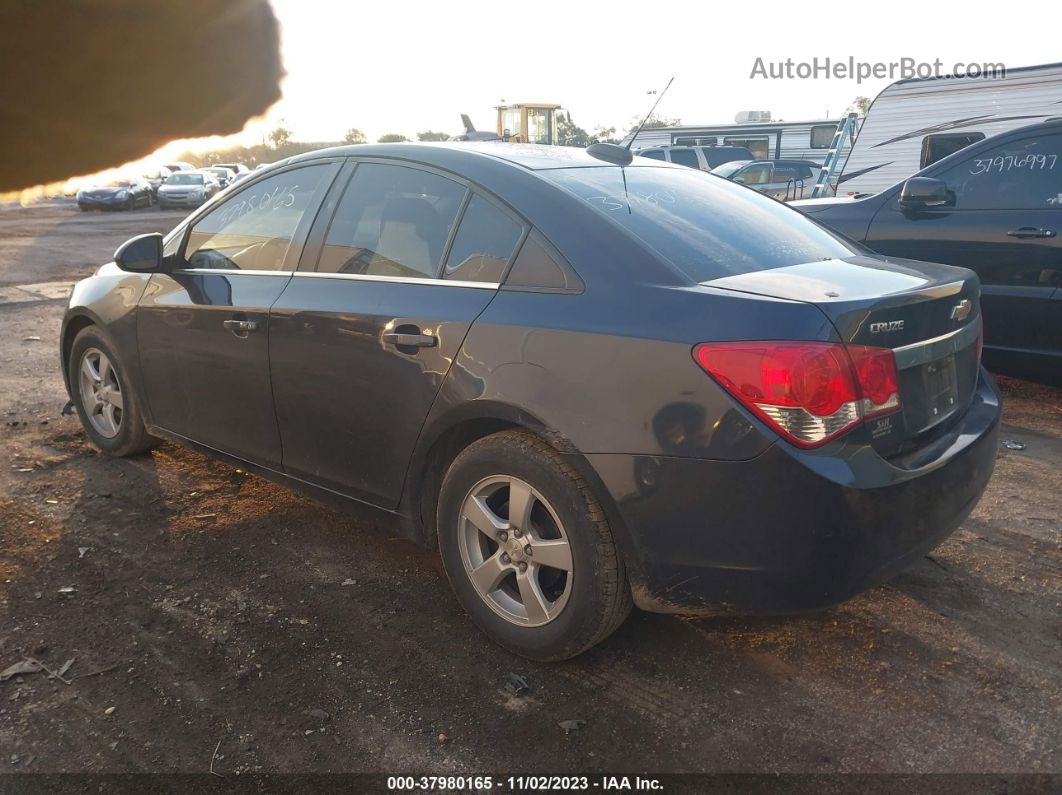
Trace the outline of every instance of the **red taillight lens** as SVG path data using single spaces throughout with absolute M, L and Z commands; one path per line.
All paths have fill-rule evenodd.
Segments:
M 696 346 L 693 351 L 696 362 L 744 405 L 779 431 L 787 439 L 799 445 L 809 447 L 820 445 L 846 431 L 866 418 L 892 412 L 900 408 L 898 375 L 892 350 L 829 343 L 765 341 L 761 342 L 707 343 Z

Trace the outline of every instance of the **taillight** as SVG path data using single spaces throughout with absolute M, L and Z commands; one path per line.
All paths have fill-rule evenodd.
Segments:
M 892 350 L 858 346 L 811 342 L 759 341 L 754 342 L 706 343 L 696 346 L 693 351 L 695 361 L 745 406 L 777 430 L 789 441 L 804 447 L 818 446 L 838 436 L 865 419 L 900 409 L 899 382 Z

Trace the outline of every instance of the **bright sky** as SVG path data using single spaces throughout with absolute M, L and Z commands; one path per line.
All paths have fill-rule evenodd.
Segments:
M 653 3 L 535 3 L 512 0 L 443 2 L 416 0 L 370 3 L 345 0 L 272 0 L 283 29 L 282 51 L 287 73 L 282 101 L 240 138 L 255 142 L 282 117 L 300 140 L 337 140 L 352 126 L 364 130 L 372 141 L 388 131 L 412 136 L 423 129 L 459 132 L 461 112 L 468 112 L 479 129 L 494 128 L 494 105 L 501 100 L 561 103 L 580 127 L 625 126 L 652 103 L 647 90 L 661 88 L 672 74 L 676 79 L 657 112 L 691 123 L 727 123 L 741 110 L 770 110 L 775 117 L 793 120 L 837 116 L 858 94 L 872 97 L 891 80 L 817 79 L 779 81 L 749 78 L 757 56 L 769 61 L 824 59 L 891 62 L 905 56 L 920 61 L 942 60 L 948 73 L 955 62 L 1001 62 L 1010 67 L 1058 61 L 1057 6 L 1052 2 L 1024 3 L 1018 17 L 1001 17 L 940 3 L 851 4 L 775 2 L 699 5 Z M 826 17 L 830 7 L 843 9 L 834 22 Z

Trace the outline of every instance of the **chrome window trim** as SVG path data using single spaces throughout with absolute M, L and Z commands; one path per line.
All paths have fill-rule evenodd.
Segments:
M 980 331 L 979 322 L 972 322 L 957 330 L 928 340 L 899 347 L 893 350 L 896 363 L 898 369 L 904 369 L 920 365 L 951 355 L 975 342 Z
M 242 269 L 223 269 L 201 268 L 175 268 L 169 275 L 174 275 L 182 273 L 205 274 L 230 275 L 238 274 L 264 276 L 290 276 L 295 272 L 292 270 L 264 270 Z
M 296 271 L 293 276 L 299 277 L 337 279 L 375 282 L 409 284 L 432 286 L 457 287 L 496 290 L 500 288 L 500 282 L 480 282 L 433 278 L 400 277 L 364 274 L 348 274 L 332 272 Z

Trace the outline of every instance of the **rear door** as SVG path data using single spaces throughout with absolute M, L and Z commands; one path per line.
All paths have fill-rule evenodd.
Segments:
M 393 507 L 399 500 L 408 463 L 422 424 L 472 322 L 490 302 L 527 228 L 521 220 L 493 200 L 476 192 L 459 178 L 414 165 L 368 160 L 355 163 L 348 181 L 341 176 L 327 204 L 336 203 L 336 213 L 315 225 L 300 268 L 271 312 L 270 362 L 286 471 L 305 480 L 384 507 Z
M 1062 280 L 1062 135 L 1015 136 L 993 145 L 976 147 L 958 162 L 922 173 L 946 182 L 950 198 L 948 206 L 904 213 L 898 206 L 899 190 L 882 207 L 871 222 L 866 243 L 881 253 L 969 267 L 980 276 L 986 355 L 1020 353 L 1054 357 L 1062 355 L 1062 305 L 1052 299 Z
M 256 181 L 196 219 L 177 248 L 169 272 L 153 275 L 137 309 L 140 366 L 153 422 L 167 430 L 247 460 L 269 466 L 280 466 L 281 454 L 268 369 L 269 308 L 286 286 L 301 254 L 302 245 L 324 191 L 340 166 L 337 162 L 319 161 L 306 165 L 288 168 Z

